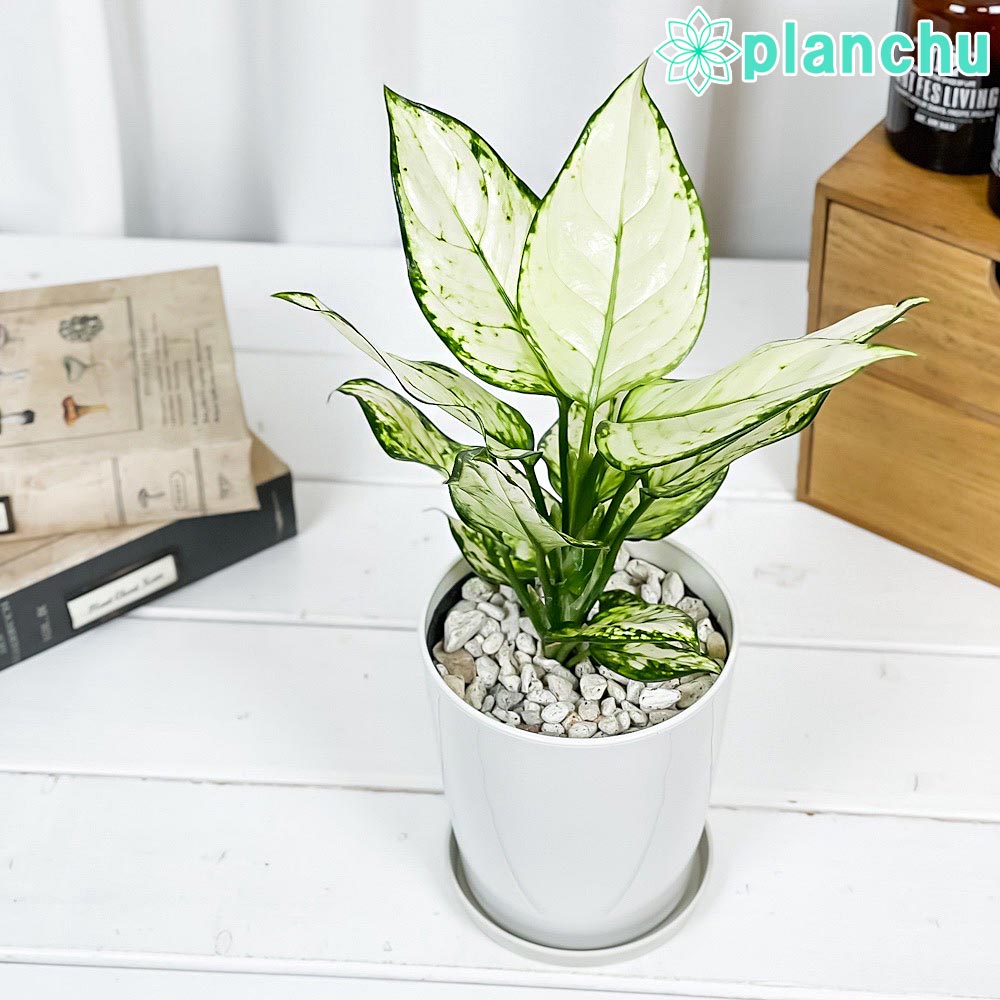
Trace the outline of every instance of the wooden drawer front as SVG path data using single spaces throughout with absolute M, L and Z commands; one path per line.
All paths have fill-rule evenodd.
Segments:
M 913 295 L 926 295 L 931 301 L 910 313 L 905 322 L 888 330 L 880 340 L 918 352 L 919 356 L 879 364 L 876 374 L 975 413 L 1000 414 L 1000 291 L 996 285 L 994 261 L 833 202 L 829 206 L 820 295 L 819 326 L 826 326 L 865 306 L 898 300 Z M 997 223 L 998 253 L 1000 258 L 1000 219 Z
M 863 374 L 832 391 L 806 441 L 809 451 L 803 471 L 803 499 L 869 529 L 981 577 L 1000 584 L 1000 426 L 973 417 L 874 376 Z

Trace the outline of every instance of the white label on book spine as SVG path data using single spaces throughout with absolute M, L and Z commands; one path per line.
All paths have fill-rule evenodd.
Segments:
M 166 555 L 142 567 L 98 587 L 67 602 L 67 607 L 73 629 L 79 629 L 97 620 L 128 608 L 176 583 L 178 579 L 177 564 L 173 555 Z

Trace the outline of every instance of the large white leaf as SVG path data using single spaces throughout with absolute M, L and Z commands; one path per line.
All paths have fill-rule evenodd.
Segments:
M 561 393 L 593 409 L 618 393 L 672 370 L 692 348 L 703 321 L 708 289 L 708 240 L 700 203 L 663 120 L 642 84 L 643 64 L 626 79 L 587 123 L 572 153 L 539 208 L 527 239 L 518 292 L 525 330 Z
M 543 366 L 522 333 L 515 302 L 520 260 L 538 200 L 479 135 L 457 120 L 386 90 L 391 137 L 391 169 L 411 287 L 428 321 L 456 357 L 477 376 L 494 385 L 511 390 L 552 394 L 552 389 Z
M 829 392 L 823 392 L 784 409 L 755 427 L 715 448 L 653 469 L 646 477 L 647 488 L 654 495 L 679 499 L 717 475 L 734 461 L 756 450 L 802 431 L 813 421 Z M 809 336 L 822 340 L 836 339 L 864 344 L 883 330 L 899 321 L 909 309 L 928 300 L 921 298 L 909 298 L 895 305 L 882 305 L 863 310 Z M 643 390 L 637 390 L 635 395 L 639 397 Z
M 800 401 L 823 392 L 875 361 L 911 354 L 894 348 L 837 340 L 824 340 L 813 335 L 799 340 L 776 342 L 757 349 L 745 358 L 711 376 L 693 380 L 644 386 L 629 395 L 622 410 L 623 421 L 601 423 L 596 434 L 597 446 L 609 462 L 622 469 L 636 471 L 645 470 L 713 449 L 761 424 Z
M 337 390 L 357 399 L 378 442 L 385 452 L 395 459 L 417 463 L 436 468 L 447 478 L 451 473 L 455 459 L 464 446 L 445 435 L 422 413 L 400 395 L 372 380 L 358 379 L 346 382 Z
M 645 476 L 646 489 L 656 497 L 678 502 L 709 486 L 719 475 L 723 476 L 731 463 L 754 451 L 800 432 L 814 419 L 828 395 L 828 390 L 782 410 L 762 423 L 716 448 L 656 467 Z
M 524 489 L 501 471 L 481 449 L 460 453 L 448 485 L 455 510 L 466 524 L 478 529 L 501 534 L 517 540 L 527 540 L 547 551 L 569 545 L 598 545 L 575 541 L 553 527 L 536 508 L 531 498 Z
M 464 424 L 484 434 L 491 447 L 498 443 L 505 448 L 520 450 L 533 448 L 533 433 L 530 426 L 519 412 L 461 373 L 435 362 L 411 361 L 389 353 L 381 352 L 346 319 L 326 306 L 314 294 L 301 292 L 280 292 L 273 296 L 324 316 L 346 339 L 373 360 L 391 372 L 412 396 L 422 402 L 443 407 Z

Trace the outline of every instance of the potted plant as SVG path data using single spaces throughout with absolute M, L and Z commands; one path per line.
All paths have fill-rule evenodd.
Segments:
M 833 387 L 869 364 L 908 353 L 868 342 L 922 299 L 868 309 L 815 334 L 765 345 L 713 375 L 680 382 L 667 377 L 693 347 L 704 320 L 709 284 L 708 238 L 701 205 L 666 125 L 644 86 L 640 65 L 592 116 L 548 192 L 539 200 L 479 135 L 455 119 L 386 90 L 391 137 L 391 168 L 411 287 L 430 325 L 467 371 L 381 352 L 345 319 L 307 292 L 277 296 L 324 315 L 345 337 L 391 373 L 409 397 L 443 410 L 473 433 L 471 444 L 449 437 L 402 395 L 370 379 L 349 380 L 339 390 L 357 398 L 380 445 L 392 457 L 429 466 L 445 477 L 454 508 L 450 526 L 461 555 L 430 596 L 419 634 L 443 763 L 445 792 L 466 878 L 479 906 L 499 925 L 528 940 L 560 948 L 600 949 L 635 939 L 663 920 L 684 893 L 705 822 L 712 769 L 735 663 L 737 628 L 731 599 L 715 575 L 695 555 L 665 539 L 714 497 L 734 459 L 804 429 Z M 554 423 L 538 438 L 519 411 L 481 385 L 552 398 Z

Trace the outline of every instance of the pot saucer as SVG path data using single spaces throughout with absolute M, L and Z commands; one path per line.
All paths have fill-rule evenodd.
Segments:
M 706 824 L 690 869 L 689 881 L 679 903 L 661 922 L 640 936 L 618 945 L 592 949 L 571 949 L 542 945 L 512 933 L 495 922 L 481 907 L 468 885 L 454 833 L 449 828 L 448 849 L 449 868 L 454 888 L 460 904 L 480 930 L 493 940 L 516 954 L 545 963 L 582 967 L 595 966 L 623 961 L 642 955 L 654 949 L 674 935 L 688 917 L 708 879 L 712 857 L 711 835 Z

